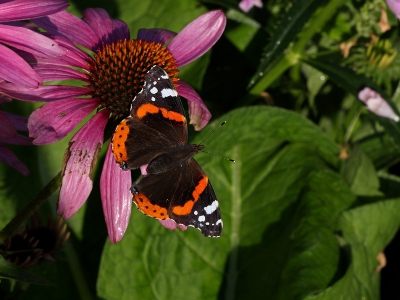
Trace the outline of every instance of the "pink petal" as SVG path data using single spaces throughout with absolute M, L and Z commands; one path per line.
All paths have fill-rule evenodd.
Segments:
M 62 80 L 81 80 L 86 82 L 87 81 L 87 77 L 85 73 L 66 67 L 62 66 L 52 65 L 50 66 L 41 64 L 39 65 L 34 66 L 34 70 L 45 82 L 49 81 Z
M 3 112 L 5 115 L 13 124 L 18 131 L 28 131 L 27 125 L 28 121 L 28 118 L 26 117 L 21 116 L 12 114 L 7 112 Z M 1 119 L 3 117 L 0 117 L 0 121 Z
M 17 131 L 13 123 L 8 118 L 6 114 L 2 111 L 0 111 L 0 138 L 10 138 L 16 135 L 17 133 Z
M 161 224 L 161 225 L 170 230 L 174 230 L 178 228 L 179 228 L 183 231 L 187 230 L 188 226 L 183 225 L 181 224 L 177 224 L 174 220 L 170 219 L 165 219 L 167 220 L 158 220 Z
M 386 101 L 386 100 L 382 98 L 380 94 L 373 90 L 367 87 L 360 91 L 358 95 L 359 99 L 365 103 L 368 110 L 369 110 L 375 114 L 382 117 L 389 118 L 397 122 L 400 120 L 400 117 L 395 113 L 391 107 Z
M 73 15 L 66 11 L 63 11 L 44 17 L 32 20 L 34 23 L 43 28 L 49 33 L 62 35 L 71 41 L 91 50 L 100 42 L 96 34 L 88 24 L 79 18 Z
M 226 23 L 226 18 L 223 12 L 218 10 L 219 11 L 212 11 L 202 15 L 191 22 L 175 37 L 167 47 L 171 52 L 177 61 L 178 66 L 183 66 L 198 58 L 206 52 L 218 41 L 224 30 Z
M 198 131 L 205 127 L 211 118 L 212 116 L 205 104 L 203 102 L 201 98 L 197 93 L 191 86 L 186 83 L 180 81 L 177 90 L 179 95 L 187 99 L 188 103 L 190 122 L 194 127 Z
M 141 40 L 152 41 L 163 44 L 167 43 L 170 40 L 176 36 L 176 33 L 165 29 L 155 28 L 153 29 L 139 29 L 137 39 Z
M 14 168 L 25 176 L 29 176 L 29 171 L 27 167 L 16 157 L 14 153 L 3 145 L 0 144 L 0 162 L 3 162 L 9 165 Z
M 36 145 L 43 145 L 52 143 L 58 141 L 63 138 L 69 133 L 88 115 L 98 106 L 99 102 L 92 98 L 84 98 L 82 99 L 75 99 L 61 100 L 48 103 L 33 112 L 30 116 L 28 121 L 28 125 L 30 137 L 35 138 L 34 143 Z
M 117 164 L 111 149 L 111 144 L 110 142 L 106 155 L 102 173 L 100 180 L 100 189 L 104 215 L 110 241 L 113 243 L 119 242 L 123 237 L 128 225 L 131 213 L 132 201 L 132 196 L 130 189 L 132 183 L 130 170 L 128 171 L 122 171 Z
M 20 86 L 30 88 L 35 88 L 42 83 L 42 79 L 34 72 L 30 65 L 10 49 L 0 44 L 0 78 L 13 83 Z
M 255 6 L 259 7 L 259 8 L 263 7 L 263 4 L 261 0 L 242 0 L 239 4 L 239 8 L 243 11 L 247 13 L 248 12 L 249 12 L 252 7 Z
M 0 142 L 6 143 L 6 144 L 25 145 L 32 145 L 32 140 L 28 137 L 20 134 L 16 134 L 15 136 L 8 138 L 0 138 Z
M 400 1 L 396 0 L 386 0 L 388 6 L 390 10 L 394 13 L 397 18 L 400 18 Z
M 140 166 L 141 175 L 144 176 L 148 175 L 147 174 L 147 168 L 148 164 Z
M 0 21 L 3 22 L 20 20 L 31 19 L 55 13 L 64 9 L 68 7 L 69 5 L 67 0 L 45 0 L 47 1 L 39 0 L 16 0 L 12 1 L 1 1 L 4 2 L 0 4 Z
M 93 170 L 97 162 L 104 140 L 104 129 L 107 123 L 109 114 L 109 110 L 103 110 L 93 116 L 91 120 L 84 125 L 75 135 L 71 140 L 68 148 L 64 157 L 63 168 L 62 172 L 63 174 L 59 197 L 57 213 L 65 219 L 69 218 L 84 204 L 92 189 L 93 184 L 92 180 Z
M 4 83 L 0 83 L 0 91 L 13 98 L 25 101 L 40 102 L 49 102 L 51 101 L 68 99 L 80 96 L 90 95 L 93 89 L 89 87 L 80 87 L 57 85 L 40 86 L 39 88 L 33 89 L 19 87 L 13 84 L 2 82 Z
M 83 19 L 93 30 L 96 34 L 100 42 L 91 50 L 97 50 L 101 47 L 106 44 L 110 44 L 117 41 L 119 37 L 113 34 L 115 29 L 114 25 L 118 26 L 116 29 L 120 33 L 122 23 L 120 22 L 114 23 L 105 10 L 99 8 L 97 9 L 89 9 L 84 9 L 83 15 L 84 15 Z M 129 34 L 123 38 L 129 39 Z M 125 24 L 128 31 L 129 32 L 127 25 Z
M 11 26 L 0 24 L 0 42 L 21 50 L 37 55 L 46 57 L 47 56 L 57 57 L 65 54 L 65 52 L 52 40 L 43 35 L 28 29 L 19 27 Z
M 113 34 L 116 40 L 119 40 L 130 39 L 130 32 L 129 28 L 126 23 L 121 20 L 117 19 L 113 19 L 115 20 L 112 20 L 114 29 Z

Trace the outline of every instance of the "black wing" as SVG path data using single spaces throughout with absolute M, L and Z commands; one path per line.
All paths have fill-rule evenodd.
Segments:
M 181 101 L 173 84 L 164 70 L 157 66 L 153 66 L 145 76 L 145 81 L 142 89 L 133 100 L 131 106 L 131 115 L 120 123 L 117 127 L 112 140 L 112 147 L 117 163 L 124 169 L 135 169 L 150 162 L 154 158 L 164 153 L 167 153 L 170 149 L 187 143 L 187 123 Z
M 148 215 L 160 219 L 171 219 L 180 224 L 197 228 L 206 236 L 216 237 L 220 236 L 223 226 L 218 202 L 214 190 L 205 173 L 194 159 L 184 162 L 180 165 L 170 169 L 166 173 L 145 176 L 132 186 L 133 199 L 139 210 Z

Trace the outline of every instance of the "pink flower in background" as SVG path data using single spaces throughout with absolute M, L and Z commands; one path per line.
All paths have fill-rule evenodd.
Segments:
M 49 0 L 45 1 L 33 0 L 0 0 L 0 83 L 10 82 L 18 86 L 29 88 L 36 88 L 41 84 L 43 80 L 21 56 L 16 51 L 20 50 L 32 54 L 42 57 L 58 57 L 66 53 L 52 40 L 34 31 L 37 28 L 21 20 L 40 17 L 60 11 L 64 9 L 68 6 L 68 1 L 64 0 Z M 29 175 L 28 168 L 17 158 L 13 152 L 6 147 L 6 144 L 27 145 L 31 145 L 31 139 L 18 133 L 18 131 L 27 131 L 27 118 L 15 115 L 2 111 L 1 104 L 7 102 L 11 102 L 11 98 L 4 96 L 0 96 L 0 162 L 3 162 L 11 166 L 26 176 Z M 0 93 L 4 91 L 0 87 Z
M 359 92 L 358 96 L 360 100 L 364 102 L 368 110 L 379 116 L 392 119 L 396 122 L 398 122 L 400 118 L 399 117 L 393 110 L 389 104 L 382 98 L 380 94 L 379 94 L 373 90 L 367 87 L 365 88 Z
M 386 0 L 388 6 L 391 11 L 395 14 L 396 18 L 400 18 L 400 0 Z
M 260 8 L 264 7 L 263 6 L 262 0 L 241 0 L 240 4 L 239 2 L 239 7 L 242 11 L 246 12 L 246 13 L 250 11 L 253 6 L 255 6 Z
M 12 97 L 29 101 L 47 101 L 45 105 L 33 112 L 29 119 L 28 128 L 36 146 L 55 142 L 66 136 L 87 116 L 95 110 L 94 116 L 73 136 L 66 152 L 62 170 L 63 176 L 58 205 L 58 213 L 68 219 L 84 204 L 90 193 L 93 185 L 92 174 L 105 138 L 109 138 L 117 122 L 128 115 L 131 101 L 141 89 L 146 72 L 154 65 L 158 65 L 166 71 L 176 87 L 179 94 L 188 100 L 191 123 L 198 131 L 207 124 L 211 115 L 198 94 L 187 84 L 174 77 L 179 72 L 177 68 L 185 65 L 198 58 L 211 48 L 222 34 L 227 20 L 221 11 L 213 11 L 200 16 L 185 27 L 179 34 L 163 29 L 140 29 L 137 40 L 129 40 L 131 34 L 126 24 L 119 20 L 112 20 L 103 9 L 86 9 L 81 20 L 65 11 L 34 20 L 36 24 L 46 30 L 46 35 L 56 41 L 67 54 L 61 58 L 42 58 L 35 55 L 23 55 L 25 59 L 33 64 L 33 69 L 46 81 L 76 79 L 86 83 L 83 87 L 62 86 L 49 84 L 34 90 L 20 88 L 8 83 L 0 83 L 0 88 Z M 103 209 L 110 239 L 114 243 L 122 238 L 127 227 L 131 211 L 132 197 L 130 192 L 131 180 L 130 172 L 122 171 L 116 163 L 109 145 L 107 151 L 100 181 Z M 76 45 L 82 46 L 96 53 L 93 57 Z M 107 123 L 112 130 L 104 137 Z M 163 46 L 167 41 L 169 46 Z
M 8 46 L 39 56 L 45 57 L 47 56 L 56 57 L 65 54 L 54 41 L 30 29 L 33 28 L 26 23 L 20 22 L 22 20 L 40 17 L 60 11 L 68 7 L 68 0 L 8 0 L 0 0 L 0 78 L 24 87 L 36 88 L 43 80 L 35 73 L 27 62 L 11 49 Z

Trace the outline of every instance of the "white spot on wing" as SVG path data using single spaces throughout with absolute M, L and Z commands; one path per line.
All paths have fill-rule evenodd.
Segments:
M 198 215 L 198 212 L 196 211 L 194 211 L 194 215 Z
M 203 216 L 199 216 L 198 219 L 199 222 L 204 222 L 205 220 L 205 216 L 201 215 Z
M 216 225 L 221 224 L 222 227 L 223 225 L 223 223 L 221 219 L 219 219 L 216 223 Z
M 173 89 L 166 88 L 161 91 L 161 94 L 164 99 L 165 98 L 171 96 L 176 97 L 178 95 L 176 90 L 174 89 Z
M 154 87 L 149 91 L 153 94 L 156 94 L 158 91 L 159 90 L 155 87 Z
M 155 101 L 156 100 L 152 95 L 151 100 L 151 101 Z
M 162 77 L 160 78 L 167 79 L 170 77 L 166 74 L 160 76 Z
M 204 210 L 205 210 L 207 214 L 211 214 L 218 208 L 219 204 L 217 200 L 214 200 L 211 204 L 205 207 Z

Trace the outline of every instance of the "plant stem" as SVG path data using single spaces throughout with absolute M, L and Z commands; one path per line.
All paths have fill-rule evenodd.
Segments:
M 48 198 L 50 196 L 59 188 L 61 181 L 61 171 L 33 198 L 20 210 L 17 214 L 0 232 L 0 244 L 4 243 L 5 240 L 23 224 L 23 222 L 29 218 Z

